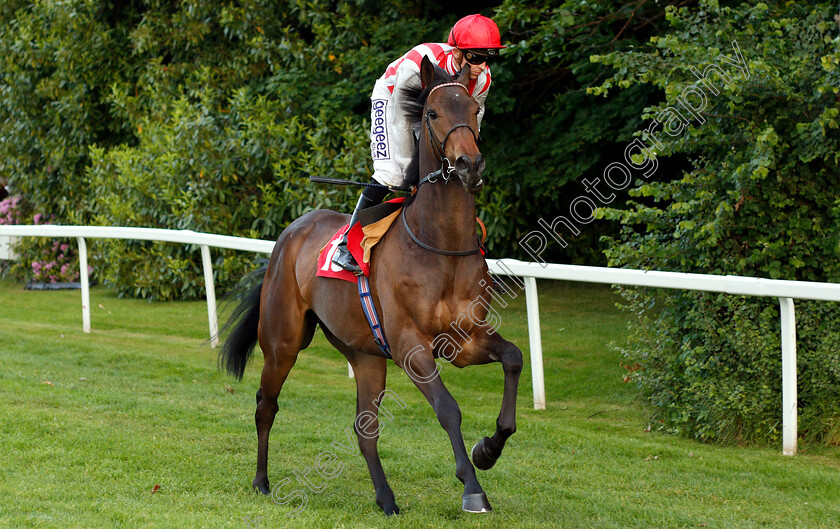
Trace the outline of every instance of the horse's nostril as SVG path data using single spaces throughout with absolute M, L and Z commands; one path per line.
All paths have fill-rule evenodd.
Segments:
M 480 154 L 476 156 L 474 164 L 477 172 L 482 173 L 485 168 L 486 164 L 486 163 L 485 159 L 483 155 Z
M 472 164 L 468 157 L 464 155 L 460 155 L 457 159 L 455 163 L 455 169 L 460 173 L 464 173 L 469 172 L 470 168 L 471 168 Z

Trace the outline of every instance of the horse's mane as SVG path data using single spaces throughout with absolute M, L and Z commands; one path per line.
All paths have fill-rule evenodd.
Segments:
M 442 83 L 450 82 L 454 79 L 447 71 L 434 64 L 435 73 L 434 80 L 426 87 L 405 87 L 401 89 L 401 107 L 398 111 L 402 112 L 405 120 L 412 124 L 412 127 L 422 123 L 425 104 L 431 90 Z M 410 186 L 417 185 L 420 179 L 419 156 L 419 146 L 416 142 L 410 163 L 409 163 L 404 172 L 404 184 Z

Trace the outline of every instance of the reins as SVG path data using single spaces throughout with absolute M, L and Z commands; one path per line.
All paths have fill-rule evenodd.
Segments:
M 403 208 L 401 214 L 403 225 L 406 231 L 414 242 L 422 248 L 429 251 L 442 255 L 449 256 L 466 256 L 473 255 L 480 252 L 482 248 L 481 243 L 477 235 L 476 238 L 479 242 L 478 246 L 475 250 L 457 251 L 453 251 L 438 249 L 422 242 L 411 230 L 406 220 L 405 213 L 406 208 Z

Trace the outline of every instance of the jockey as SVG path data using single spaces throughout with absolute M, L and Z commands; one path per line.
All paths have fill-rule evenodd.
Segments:
M 389 186 L 399 186 L 403 183 L 404 173 L 413 153 L 415 139 L 412 127 L 400 109 L 402 88 L 421 88 L 420 65 L 424 56 L 454 76 L 467 64 L 470 68 L 469 91 L 480 106 L 478 117 L 479 129 L 485 110 L 485 102 L 491 83 L 491 73 L 488 64 L 499 57 L 499 50 L 505 47 L 501 45 L 499 31 L 495 23 L 489 18 L 476 14 L 461 18 L 450 31 L 447 43 L 429 43 L 418 45 L 388 66 L 384 74 L 376 81 L 371 97 L 372 106 L 370 139 L 374 171 L 372 177 L 373 181 Z M 351 228 L 358 219 L 358 215 L 361 210 L 379 203 L 389 191 L 385 188 L 366 187 L 359 199 L 350 221 Z M 333 263 L 355 274 L 361 274 L 361 269 L 347 248 L 346 234 L 334 254 Z

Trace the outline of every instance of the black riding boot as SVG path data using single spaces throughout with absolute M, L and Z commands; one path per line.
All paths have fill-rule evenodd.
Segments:
M 370 187 L 366 187 L 359 199 L 352 215 L 349 226 L 352 227 L 358 220 L 359 212 L 369 207 L 379 204 L 384 197 L 388 192 L 386 188 Z M 356 275 L 362 275 L 362 270 L 352 255 L 347 246 L 347 234 L 345 233 L 334 254 L 332 262 L 343 269 L 348 271 Z

